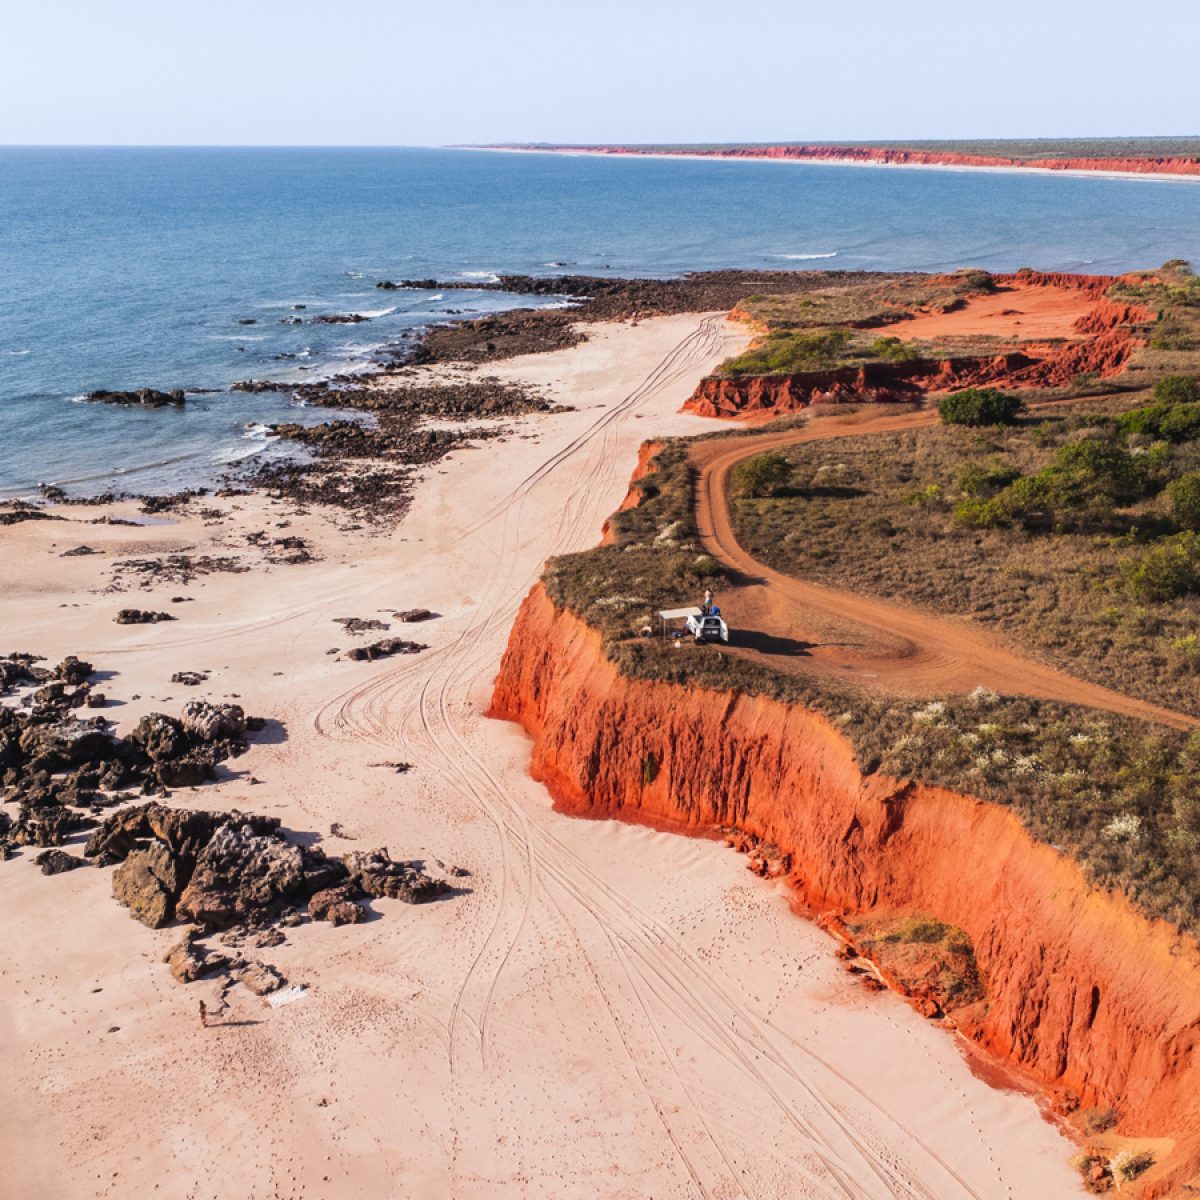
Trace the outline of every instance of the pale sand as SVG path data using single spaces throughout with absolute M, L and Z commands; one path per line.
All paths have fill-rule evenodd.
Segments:
M 235 781 L 175 796 L 183 804 L 250 808 L 280 815 L 291 829 L 323 833 L 337 820 L 361 847 L 385 844 L 396 856 L 435 856 L 470 869 L 470 892 L 421 908 L 379 901 L 380 918 L 358 927 L 303 926 L 263 955 L 309 993 L 277 1009 L 237 989 L 227 1026 L 201 1030 L 196 1005 L 215 985 L 177 985 L 157 959 L 178 933 L 144 929 L 111 899 L 107 869 L 41 878 L 27 856 L 0 866 L 0 1195 L 25 1200 L 149 1196 L 195 1200 L 282 1197 L 817 1197 L 1038 1200 L 1078 1194 L 1069 1144 L 1022 1094 L 994 1090 L 973 1076 L 956 1041 L 890 994 L 870 994 L 838 967 L 829 937 L 791 913 L 784 891 L 747 873 L 744 859 L 717 843 L 558 816 L 526 773 L 528 743 L 517 728 L 481 717 L 516 608 L 549 554 L 594 545 L 604 517 L 618 506 L 643 438 L 713 427 L 676 411 L 700 375 L 745 339 L 716 318 L 677 317 L 595 329 L 585 346 L 486 370 L 543 384 L 579 410 L 519 420 L 520 436 L 460 452 L 432 471 L 395 534 L 340 533 L 322 516 L 293 517 L 289 532 L 314 537 L 324 561 L 111 596 L 93 591 L 113 556 L 228 541 L 263 525 L 272 508 L 259 497 L 223 502 L 233 519 L 210 528 L 194 517 L 153 529 L 28 523 L 0 531 L 0 624 L 5 649 L 84 654 L 118 675 L 103 687 L 129 704 L 109 711 L 124 727 L 152 707 L 174 712 L 191 695 L 239 695 L 249 710 L 281 721 L 287 733 L 233 763 Z M 335 661 L 325 651 L 352 643 L 331 620 L 417 605 L 443 615 L 412 630 L 432 647 L 421 655 L 372 665 Z M 116 627 L 111 616 L 122 604 L 171 608 L 181 620 L 156 627 Z M 200 690 L 168 685 L 173 670 L 213 670 Z M 58 551 L 86 541 L 106 556 L 59 559 Z M 407 776 L 367 765 L 393 757 L 416 764 Z

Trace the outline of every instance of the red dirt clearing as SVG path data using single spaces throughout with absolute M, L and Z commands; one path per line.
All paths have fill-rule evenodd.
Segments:
M 962 308 L 953 312 L 923 314 L 890 327 L 887 332 L 904 340 L 932 340 L 957 337 L 993 336 L 1010 341 L 1039 341 L 1055 339 L 1074 339 L 1081 336 L 1075 325 L 1096 307 L 1096 301 L 1080 289 L 1025 285 L 1018 283 L 1002 288 L 991 294 L 972 299 Z

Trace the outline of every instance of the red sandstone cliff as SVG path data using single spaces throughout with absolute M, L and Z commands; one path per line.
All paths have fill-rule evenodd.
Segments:
M 630 482 L 630 486 L 617 511 L 625 511 L 639 506 L 643 493 L 636 483 L 651 473 L 651 463 L 662 447 L 662 443 L 655 441 L 644 441 L 639 448 L 637 461 Z M 601 544 L 607 545 L 613 541 L 610 521 L 606 520 L 602 528 Z
M 1063 344 L 1031 344 L 996 356 L 917 360 L 909 363 L 872 363 L 864 366 L 782 375 L 732 377 L 714 375 L 703 378 L 683 408 L 703 416 L 733 418 L 747 415 L 790 412 L 818 403 L 879 402 L 919 399 L 923 394 L 977 386 L 1000 386 L 1018 388 L 1047 388 L 1067 386 L 1079 375 L 1113 376 L 1123 371 L 1136 350 L 1146 343 L 1140 328 L 1154 319 L 1152 313 L 1142 306 L 1105 298 L 1114 278 L 1028 271 L 995 278 L 1002 284 L 1079 290 L 1096 302 L 1073 326 L 1082 338 Z M 730 316 L 746 319 L 735 307 Z
M 1194 942 L 1139 914 L 1124 897 L 1091 888 L 1075 863 L 1030 837 L 1012 811 L 939 788 L 874 776 L 864 779 L 843 736 L 819 714 L 772 700 L 624 678 L 604 656 L 598 633 L 552 605 L 540 585 L 529 594 L 516 621 L 495 688 L 491 714 L 520 722 L 534 739 L 531 773 L 548 786 L 560 810 L 581 816 L 612 817 L 708 832 L 714 825 L 733 826 L 774 843 L 791 858 L 791 883 L 811 905 L 851 914 L 922 914 L 962 928 L 973 939 L 987 1002 L 955 1014 L 968 1035 L 1041 1081 L 1092 1105 L 1111 1105 L 1121 1114 L 1120 1132 L 1141 1137 L 1170 1135 L 1181 1141 L 1168 1179 L 1158 1178 L 1154 1195 L 1200 1168 L 1200 954 Z
M 576 153 L 765 159 L 855 162 L 897 165 L 958 166 L 1013 169 L 1065 170 L 1161 175 L 1200 175 L 1200 157 L 1137 157 L 1115 158 L 1065 157 L 1033 159 L 927 150 L 863 146 L 781 145 L 771 147 L 701 150 L 670 150 L 612 146 L 557 146 L 549 149 Z

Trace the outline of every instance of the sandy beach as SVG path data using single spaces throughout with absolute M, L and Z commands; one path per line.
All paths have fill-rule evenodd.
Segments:
M 91 868 L 43 879 L 26 853 L 0 866 L 0 1106 L 0 1196 L 28 1200 L 156 1195 L 164 1200 L 561 1197 L 1051 1200 L 1082 1194 L 1067 1140 L 1026 1093 L 1000 1088 L 962 1044 L 890 993 L 870 992 L 840 967 L 832 938 L 792 912 L 784 886 L 748 873 L 744 858 L 719 843 L 559 815 L 529 775 L 526 735 L 483 715 L 515 612 L 550 555 L 592 546 L 624 495 L 641 441 L 720 427 L 678 411 L 700 377 L 745 343 L 745 330 L 714 314 L 594 326 L 582 346 L 487 366 L 483 373 L 538 387 L 568 410 L 507 420 L 511 435 L 457 451 L 427 472 L 402 523 L 388 533 L 257 494 L 198 502 L 155 525 L 86 524 L 105 510 L 62 507 L 68 521 L 30 521 L 0 530 L 0 621 L 7 649 L 94 662 L 122 732 L 148 711 L 175 713 L 188 698 L 234 699 L 269 723 L 248 754 L 227 764 L 217 784 L 172 794 L 183 805 L 265 812 L 334 853 L 385 845 L 395 857 L 436 859 L 465 868 L 464 889 L 423 907 L 379 899 L 365 925 L 303 924 L 261 955 L 288 977 L 291 1002 L 272 1005 L 238 986 L 214 1026 L 200 1028 L 198 1001 L 218 1002 L 216 983 L 178 984 L 159 960 L 180 932 L 144 928 L 111 898 L 111 870 Z M 116 561 L 178 553 L 236 556 L 252 570 L 109 591 Z M 377 618 L 429 645 L 418 655 L 374 663 L 346 661 L 342 617 Z M 272 565 L 249 534 L 303 537 L 317 561 Z M 167 608 L 179 619 L 150 627 L 113 624 L 119 607 Z M 416 627 L 396 626 L 390 613 L 421 605 L 438 615 Z M 198 689 L 170 683 L 176 671 L 208 672 Z M 61 557 L 83 543 L 98 553 Z

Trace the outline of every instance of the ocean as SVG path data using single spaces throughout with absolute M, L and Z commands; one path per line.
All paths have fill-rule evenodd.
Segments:
M 229 392 L 230 383 L 244 378 L 316 379 L 369 366 L 381 346 L 397 344 L 433 322 L 530 302 L 483 291 L 383 291 L 373 285 L 383 278 L 489 279 L 497 272 L 664 276 L 717 267 L 947 270 L 964 266 L 1110 272 L 1157 265 L 1175 256 L 1200 261 L 1200 182 L 776 162 L 599 157 L 415 149 L 0 148 L 0 495 L 26 495 L 44 480 L 82 495 L 108 490 L 163 491 L 214 481 L 244 460 L 281 452 L 266 439 L 264 424 L 306 416 L 282 394 Z M 179 409 L 141 411 L 79 402 L 83 392 L 142 387 L 211 389 Z M 355 325 L 284 324 L 285 319 L 349 313 L 370 317 Z

